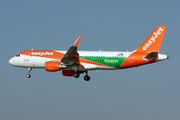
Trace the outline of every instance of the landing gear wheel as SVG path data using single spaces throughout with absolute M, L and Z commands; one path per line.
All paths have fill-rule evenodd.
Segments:
M 90 79 L 91 78 L 87 75 L 85 75 L 84 78 L 85 81 L 89 81 Z
M 28 67 L 29 74 L 26 75 L 27 78 L 30 78 L 31 77 L 30 73 L 31 73 L 32 68 Z
M 76 78 L 79 78 L 80 74 L 79 76 L 79 73 L 76 72 L 72 75 Z
M 29 78 L 32 76 L 29 74 L 27 74 L 26 77 Z

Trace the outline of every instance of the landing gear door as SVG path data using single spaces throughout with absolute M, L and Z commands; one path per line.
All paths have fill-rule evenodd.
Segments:
M 24 57 L 24 61 L 29 61 L 29 52 L 26 52 Z

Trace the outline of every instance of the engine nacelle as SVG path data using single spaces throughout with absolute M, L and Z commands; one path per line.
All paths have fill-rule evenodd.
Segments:
M 75 72 L 75 70 L 62 70 L 62 74 L 65 76 L 69 76 L 70 77 L 71 75 L 72 77 Z
M 46 62 L 45 65 L 45 70 L 51 72 L 59 71 L 59 70 L 67 68 L 68 67 L 62 64 L 60 63 L 62 62 L 58 62 L 50 61 L 48 62 Z

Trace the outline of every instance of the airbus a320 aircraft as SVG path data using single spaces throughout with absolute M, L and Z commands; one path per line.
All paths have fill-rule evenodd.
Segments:
M 62 70 L 62 74 L 65 76 L 73 76 L 76 78 L 78 78 L 80 74 L 85 73 L 84 80 L 89 82 L 90 78 L 88 75 L 88 71 L 93 70 L 113 70 L 122 69 L 139 66 L 156 62 L 168 59 L 169 58 L 167 55 L 159 54 L 160 49 L 163 38 L 166 28 L 166 26 L 158 26 L 152 33 L 137 50 L 130 52 L 121 52 L 99 51 L 77 51 L 77 47 L 81 39 L 82 35 L 80 35 L 78 39 L 75 42 L 67 51 L 45 50 L 32 50 L 24 51 L 19 53 L 14 57 L 9 60 L 9 63 L 14 66 L 19 67 L 28 68 L 29 72 L 26 76 L 29 78 L 31 77 L 30 73 L 32 69 L 33 68 L 39 68 L 44 69 L 49 72 L 53 72 Z

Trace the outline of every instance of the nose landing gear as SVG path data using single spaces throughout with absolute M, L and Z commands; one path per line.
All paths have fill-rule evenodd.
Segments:
M 32 77 L 31 76 L 31 73 L 30 75 L 32 68 L 28 68 L 29 72 L 30 73 L 25 76 L 28 78 Z
M 29 78 L 32 76 L 29 74 L 27 74 L 26 77 Z

